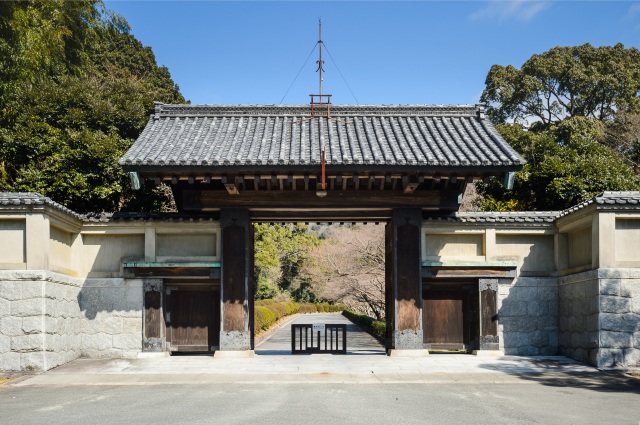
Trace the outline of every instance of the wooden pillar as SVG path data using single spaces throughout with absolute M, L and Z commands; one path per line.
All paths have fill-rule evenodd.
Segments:
M 220 351 L 240 351 L 252 349 L 252 333 L 250 329 L 250 317 L 249 304 L 252 268 L 251 259 L 252 232 L 250 226 L 248 210 L 243 208 L 222 209 L 220 218 L 222 237 L 221 268 L 221 283 L 222 323 L 220 334 Z
M 143 326 L 143 337 L 142 352 L 164 352 L 166 346 L 163 301 L 163 283 L 162 279 L 143 279 L 143 295 L 144 303 Z
M 498 294 L 498 279 L 479 279 L 479 346 L 477 351 L 483 352 L 494 351 L 499 351 L 498 320 L 497 293 Z
M 423 350 L 422 307 L 421 256 L 421 234 L 422 218 L 420 209 L 406 208 L 394 209 L 391 222 L 387 224 L 385 239 L 386 251 L 386 311 L 387 333 L 387 349 L 392 350 Z

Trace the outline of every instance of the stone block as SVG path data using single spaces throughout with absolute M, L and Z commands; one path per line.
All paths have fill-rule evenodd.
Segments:
M 640 367 L 640 349 L 634 348 L 624 349 L 623 355 L 624 357 L 623 366 L 628 367 Z
M 112 337 L 113 336 L 101 333 L 97 334 L 93 335 L 92 334 L 89 347 L 96 350 L 101 350 L 101 351 L 109 349 L 112 347 Z
M 600 294 L 605 295 L 620 296 L 620 289 L 621 285 L 619 279 L 600 279 Z
M 45 311 L 43 300 L 36 298 L 31 298 L 33 299 L 20 300 L 12 302 L 11 309 L 11 316 L 21 317 L 43 315 Z
M 528 346 L 530 341 L 528 332 L 504 332 L 504 344 L 505 348 L 516 348 L 526 346 Z
M 527 314 L 534 317 L 547 315 L 549 312 L 548 305 L 548 301 L 531 301 L 527 303 Z
M 625 279 L 621 281 L 620 295 L 624 297 L 640 297 L 640 279 Z
M 45 327 L 45 332 L 48 333 L 54 333 L 58 332 L 58 319 L 53 317 L 47 316 L 44 317 Z
M 141 351 L 139 350 L 123 350 L 121 354 L 122 358 L 137 358 Z
M 632 314 L 618 314 L 604 313 L 600 315 L 600 328 L 605 331 L 626 332 L 632 332 L 640 330 L 640 315 Z
M 45 352 L 41 354 L 43 354 L 44 366 L 45 370 L 48 370 L 58 366 L 67 362 L 66 359 L 66 355 L 61 353 L 55 352 Z
M 33 334 L 31 335 L 26 335 L 11 337 L 11 350 L 17 352 L 44 351 L 44 336 L 41 334 Z
M 624 350 L 620 349 L 616 349 L 600 348 L 597 352 L 595 359 L 596 359 L 595 364 L 598 367 L 615 367 L 623 365 L 624 361 Z
M 635 332 L 633 335 L 632 341 L 633 343 L 633 347 L 640 349 L 640 332 Z
M 5 353 L 10 351 L 10 345 L 11 337 L 3 335 L 0 335 L 0 354 Z
M 21 357 L 20 353 L 11 352 L 8 352 L 0 354 L 0 370 L 7 371 L 21 371 Z
M 39 334 L 44 333 L 45 329 L 44 316 L 31 316 L 22 318 L 22 330 L 24 334 Z
M 62 348 L 60 342 L 60 335 L 46 334 L 44 337 L 44 350 L 47 351 L 52 351 L 56 352 L 61 350 Z
M 80 347 L 84 349 L 86 349 L 90 348 L 91 345 L 92 335 L 82 334 L 80 336 Z
M 45 314 L 52 317 L 58 317 L 60 316 L 60 312 L 59 301 L 54 299 L 45 298 L 44 301 Z
M 614 296 L 610 296 L 602 295 L 600 298 L 600 312 L 605 313 L 625 313 L 630 312 L 631 308 L 631 304 L 629 299 L 621 297 Z
M 123 333 L 133 334 L 138 333 L 136 334 L 141 334 L 143 329 L 142 320 L 137 318 L 123 318 Z
M 98 333 L 100 328 L 100 322 L 101 321 L 97 320 L 84 319 L 80 321 L 80 332 L 87 335 L 92 335 Z
M 7 336 L 18 336 L 23 334 L 22 329 L 22 318 L 20 317 L 7 316 L 7 317 L 0 318 L 0 334 Z
M 11 307 L 11 301 L 10 301 L 0 298 L 0 318 L 5 317 L 10 315 Z
M 23 299 L 22 292 L 22 282 L 8 281 L 0 281 L 0 298 L 10 301 L 14 301 Z
M 630 348 L 632 343 L 632 333 L 621 332 L 603 331 L 600 334 L 600 348 Z
M 27 353 L 21 353 L 21 369 L 25 371 L 42 371 L 47 370 L 45 361 L 44 352 L 31 352 Z
M 121 317 L 117 317 L 111 316 L 113 317 L 107 317 L 101 320 L 100 321 L 100 332 L 108 334 L 113 335 L 121 334 L 123 330 L 123 320 Z
M 141 334 L 122 334 L 120 335 L 115 335 L 113 338 L 113 348 L 121 349 L 126 350 L 136 350 L 141 351 L 142 347 L 142 338 Z
M 630 298 L 631 310 L 632 312 L 636 314 L 640 314 L 640 296 L 636 296 L 632 298 Z
M 22 283 L 22 299 L 42 298 L 44 294 L 43 293 L 43 281 L 26 281 Z

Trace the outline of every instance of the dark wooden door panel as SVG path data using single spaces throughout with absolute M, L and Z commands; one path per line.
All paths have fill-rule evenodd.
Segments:
M 179 350 L 210 351 L 210 347 L 218 345 L 219 333 L 219 302 L 216 291 L 182 291 L 178 290 L 171 293 L 171 338 L 170 342 L 172 347 Z
M 465 310 L 466 306 L 465 299 L 466 294 L 462 291 L 433 290 L 425 291 L 423 302 L 423 316 L 424 342 L 431 345 L 433 348 L 456 349 L 464 349 L 466 341 L 465 328 L 466 324 Z

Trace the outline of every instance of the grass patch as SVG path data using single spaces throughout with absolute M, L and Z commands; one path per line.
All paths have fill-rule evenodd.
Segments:
M 10 381 L 12 379 L 8 377 L 0 377 L 0 385 L 1 385 L 5 383 Z

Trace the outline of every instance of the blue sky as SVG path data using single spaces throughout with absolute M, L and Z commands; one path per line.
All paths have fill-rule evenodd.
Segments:
M 309 101 L 308 95 L 319 90 L 316 70 L 317 50 L 309 60 L 283 101 L 285 94 L 318 40 L 318 17 L 322 18 L 324 43 L 331 56 L 325 54 L 325 72 L 324 93 L 330 93 L 335 104 L 447 104 L 476 103 L 484 87 L 484 81 L 492 64 L 521 66 L 532 54 L 541 53 L 553 47 L 590 43 L 596 46 L 622 43 L 627 47 L 640 47 L 640 2 L 624 1 L 564 1 L 560 2 L 540 1 L 356 1 L 352 2 L 272 1 L 106 1 L 107 7 L 124 16 L 132 27 L 133 34 L 155 52 L 158 63 L 167 66 L 184 96 L 193 103 L 241 104 L 303 104 Z

